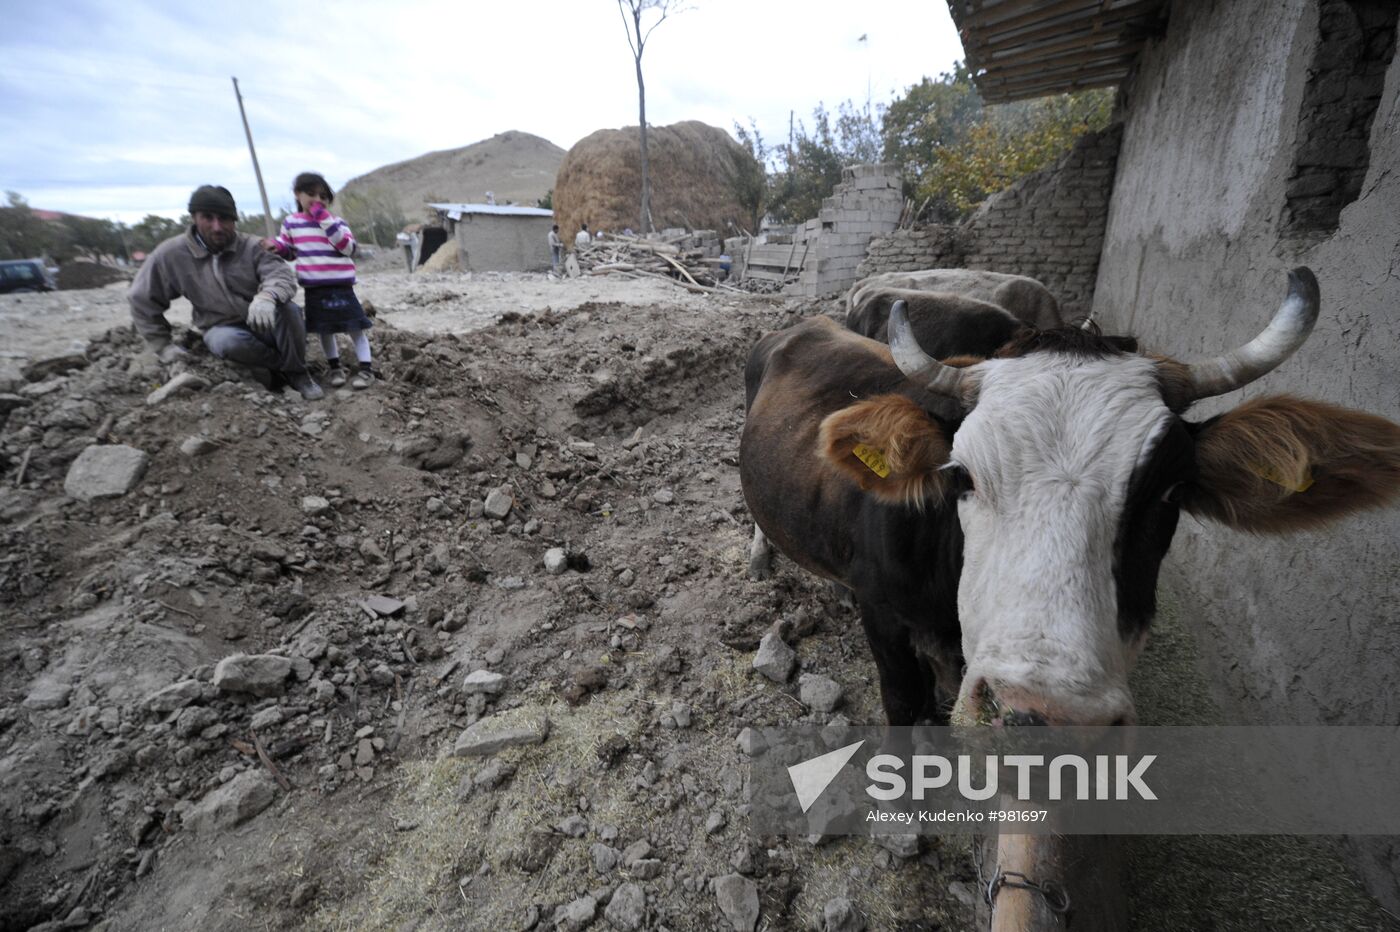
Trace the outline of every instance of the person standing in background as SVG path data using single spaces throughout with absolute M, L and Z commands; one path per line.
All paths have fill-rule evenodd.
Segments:
M 548 235 L 548 243 L 550 248 L 552 269 L 555 274 L 559 273 L 563 255 L 563 242 L 559 235 L 559 228 L 558 224 L 554 224 Z

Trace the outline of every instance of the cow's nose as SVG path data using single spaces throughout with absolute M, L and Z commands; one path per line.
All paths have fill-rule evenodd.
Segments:
M 1039 712 L 1033 710 L 1021 711 L 1006 712 L 1002 717 L 1002 721 L 1005 726 L 1028 726 L 1032 725 L 1041 726 L 1048 724 L 1046 718 Z

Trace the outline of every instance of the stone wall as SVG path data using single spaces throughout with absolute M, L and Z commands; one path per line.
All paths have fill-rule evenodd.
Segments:
M 449 229 L 457 244 L 460 267 L 463 271 L 545 271 L 551 266 L 547 238 L 554 219 L 549 216 L 522 216 L 472 213 L 463 215 L 456 223 L 448 219 Z
M 1067 320 L 1090 313 L 1122 126 L 1114 125 L 1100 132 L 1081 135 L 1069 153 L 1052 166 L 1025 177 L 1011 187 L 989 198 L 969 219 L 956 227 L 937 225 L 911 230 L 900 230 L 872 242 L 866 259 L 857 270 L 858 277 L 881 272 L 947 267 L 961 267 L 1025 275 L 1041 281 L 1058 298 Z
M 824 201 L 818 217 L 808 221 L 797 231 L 796 240 L 806 257 L 797 281 L 785 288 L 785 292 L 812 297 L 843 291 L 857 280 L 857 270 L 873 237 L 893 231 L 898 225 L 903 208 L 900 171 L 894 164 L 852 166 L 843 169 L 843 180 Z

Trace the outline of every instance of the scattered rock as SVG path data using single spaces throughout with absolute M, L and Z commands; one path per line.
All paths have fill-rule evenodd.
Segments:
M 627 883 L 619 887 L 613 894 L 604 913 L 605 918 L 614 928 L 628 932 L 641 929 L 645 920 L 646 912 L 646 900 L 645 893 L 640 885 L 633 883 Z
M 865 921 L 856 910 L 850 900 L 844 897 L 836 897 L 826 903 L 823 912 L 823 932 L 862 932 L 865 928 Z
M 596 915 L 598 906 L 597 900 L 591 896 L 584 896 L 556 909 L 553 920 L 556 929 L 562 932 L 576 932 L 591 925 Z
M 405 608 L 405 603 L 397 599 L 380 595 L 372 595 L 361 601 L 362 606 L 377 616 L 386 617 L 393 617 L 403 612 Z
M 466 675 L 463 685 L 464 691 L 469 694 L 478 693 L 490 696 L 497 696 L 505 690 L 508 678 L 501 674 L 482 669 Z
M 286 692 L 286 679 L 292 671 L 292 663 L 289 658 L 276 655 L 258 655 L 236 654 L 222 659 L 215 668 L 213 681 L 216 688 L 223 692 L 242 693 L 262 697 L 280 696 Z
M 567 568 L 568 562 L 566 553 L 563 548 L 549 548 L 544 555 L 544 565 L 546 572 L 552 575 L 561 575 Z
M 752 932 L 758 920 L 759 914 L 759 903 L 756 885 L 751 880 L 738 874 L 731 874 L 716 878 L 713 882 L 713 889 L 720 909 L 728 920 L 735 932 Z
M 49 680 L 41 680 L 34 685 L 22 703 L 24 708 L 39 711 L 51 710 L 65 707 L 68 703 L 73 690 L 72 686 Z
M 72 463 L 64 480 L 64 490 L 69 496 L 84 501 L 124 495 L 138 483 L 149 465 L 149 456 L 143 451 L 129 446 L 118 445 L 93 445 L 86 447 Z
M 817 712 L 830 713 L 838 706 L 842 697 L 842 686 L 831 679 L 823 675 L 803 673 L 799 679 L 800 699 L 803 704 Z
M 786 683 L 797 663 L 797 653 L 775 632 L 769 632 L 762 639 L 752 664 L 753 669 L 774 682 L 781 684 Z
M 197 834 L 205 834 L 234 827 L 255 816 L 272 804 L 276 796 L 276 784 L 263 771 L 245 771 L 209 793 L 190 809 L 184 818 L 184 824 Z
M 89 364 L 87 356 L 82 353 L 70 353 L 33 361 L 22 368 L 21 373 L 28 382 L 38 382 L 79 369 L 87 368 Z
M 459 757 L 482 756 L 493 754 L 504 748 L 543 743 L 547 736 L 549 725 L 548 717 L 540 715 L 532 718 L 527 717 L 519 721 L 508 721 L 499 716 L 481 719 L 466 729 L 455 742 L 453 756 Z
M 303 512 L 309 516 L 318 516 L 329 512 L 331 508 L 330 502 L 322 496 L 309 495 L 302 498 L 301 507 Z
M 510 512 L 514 503 L 511 491 L 509 486 L 502 486 L 489 494 L 485 502 L 483 514 L 488 518 L 495 519 L 504 519 Z
M 180 446 L 180 451 L 184 455 L 192 458 L 206 454 L 216 449 L 218 445 L 208 438 L 201 435 L 192 435 L 184 440 Z

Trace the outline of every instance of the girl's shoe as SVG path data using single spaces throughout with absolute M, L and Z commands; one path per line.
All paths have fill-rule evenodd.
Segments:
M 364 390 L 371 386 L 374 376 L 371 370 L 367 369 L 360 369 L 350 381 L 351 388 L 355 390 Z
M 345 370 L 338 366 L 332 368 L 329 373 L 328 384 L 334 388 L 339 388 L 345 386 L 347 381 L 347 376 Z

